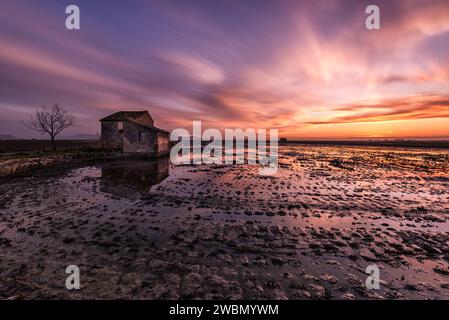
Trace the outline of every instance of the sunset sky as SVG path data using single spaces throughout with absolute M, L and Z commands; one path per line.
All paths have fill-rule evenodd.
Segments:
M 186 128 L 191 130 L 191 120 L 201 120 L 206 127 L 227 128 L 278 128 L 281 136 L 292 138 L 371 138 L 394 137 L 449 138 L 449 0 L 355 1 L 320 0 L 306 1 L 215 0 L 113 1 L 2 0 L 0 14 L 0 134 L 10 134 L 19 137 L 39 137 L 21 125 L 38 106 L 57 102 L 76 116 L 78 124 L 65 135 L 99 133 L 99 118 L 116 111 L 148 109 L 155 119 L 156 125 L 165 129 Z M 81 31 L 70 31 L 65 28 L 65 6 L 76 3 L 81 9 Z M 381 30 L 365 30 L 365 7 L 374 3 L 381 8 Z

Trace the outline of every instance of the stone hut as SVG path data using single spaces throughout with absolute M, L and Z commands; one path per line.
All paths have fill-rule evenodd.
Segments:
M 169 132 L 165 131 L 154 126 L 154 121 L 148 111 L 120 111 L 100 119 L 101 125 L 101 140 L 102 148 L 112 150 L 119 150 L 128 153 L 140 153 L 155 156 L 160 156 L 168 154 L 170 150 Z

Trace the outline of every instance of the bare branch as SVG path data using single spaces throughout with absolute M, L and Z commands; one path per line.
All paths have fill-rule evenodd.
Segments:
M 26 127 L 34 131 L 36 131 L 42 134 L 48 134 L 53 144 L 56 136 L 60 134 L 64 129 L 74 126 L 75 122 L 75 117 L 57 104 L 55 104 L 50 108 L 45 107 L 47 106 L 43 106 L 34 113 L 27 122 L 22 122 Z

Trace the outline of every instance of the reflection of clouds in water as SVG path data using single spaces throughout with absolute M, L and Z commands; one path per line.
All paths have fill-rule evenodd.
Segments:
M 208 150 L 208 152 L 202 148 L 192 148 L 190 153 L 184 154 L 172 154 L 172 163 L 181 164 L 200 163 L 205 164 L 209 163 L 224 164 L 239 164 L 243 163 L 248 164 L 266 164 L 268 163 L 277 164 L 278 151 L 278 147 L 271 147 L 271 153 L 270 151 L 270 147 L 262 146 L 256 148 L 248 148 L 240 149 L 235 147 L 228 149 L 224 147 L 222 149 Z

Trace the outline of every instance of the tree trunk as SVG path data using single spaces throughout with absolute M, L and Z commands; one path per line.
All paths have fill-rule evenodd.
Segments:
M 55 140 L 53 136 L 51 136 L 51 139 L 52 149 L 54 153 L 56 151 Z

